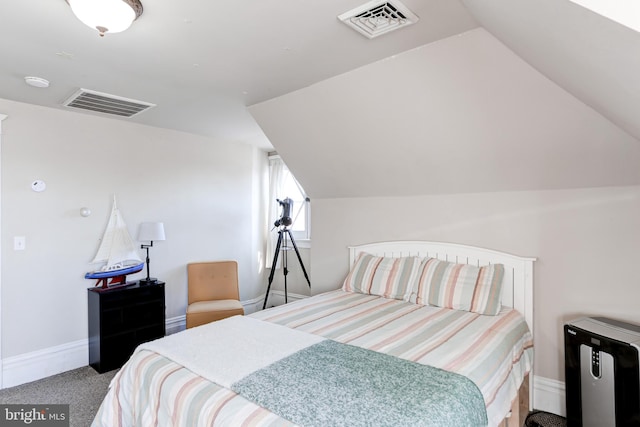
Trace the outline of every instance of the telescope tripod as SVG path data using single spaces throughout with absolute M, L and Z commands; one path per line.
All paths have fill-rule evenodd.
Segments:
M 306 280 L 310 288 L 310 281 L 302 261 L 298 248 L 290 230 L 285 226 L 278 231 L 278 239 L 268 281 L 268 286 L 263 306 L 264 310 L 266 307 L 268 298 L 276 267 L 279 254 L 281 249 L 284 252 L 282 262 L 284 281 L 285 303 L 287 303 L 287 286 L 288 264 L 287 253 L 290 249 L 287 243 L 287 235 L 290 240 L 296 253 L 297 257 Z

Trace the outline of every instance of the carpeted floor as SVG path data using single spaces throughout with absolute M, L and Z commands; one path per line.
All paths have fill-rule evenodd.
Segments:
M 7 404 L 13 403 L 20 404 L 70 404 L 70 427 L 89 427 L 107 391 L 109 383 L 117 371 L 112 371 L 102 374 L 97 373 L 93 368 L 87 366 L 33 382 L 10 388 L 0 390 L 0 404 Z

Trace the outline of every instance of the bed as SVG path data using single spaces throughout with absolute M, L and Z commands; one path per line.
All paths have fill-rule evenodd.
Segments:
M 140 346 L 116 375 L 92 425 L 96 426 L 186 426 L 391 425 L 522 425 L 520 420 L 534 398 L 528 378 L 533 362 L 533 259 L 487 249 L 447 243 L 407 241 L 366 244 L 349 248 L 350 271 L 339 289 L 245 316 L 237 316 L 191 329 Z

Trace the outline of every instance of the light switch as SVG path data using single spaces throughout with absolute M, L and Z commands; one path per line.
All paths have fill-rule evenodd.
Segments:
M 26 240 L 25 236 L 15 236 L 14 239 L 14 250 L 25 250 L 26 246 Z

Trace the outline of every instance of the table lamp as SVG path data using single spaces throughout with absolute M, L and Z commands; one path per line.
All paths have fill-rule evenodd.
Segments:
M 163 222 L 144 222 L 140 224 L 138 234 L 138 241 L 149 241 L 149 244 L 142 244 L 141 248 L 146 250 L 146 265 L 147 275 L 146 279 L 141 279 L 139 284 L 148 284 L 157 282 L 157 278 L 151 278 L 149 267 L 150 263 L 149 252 L 149 248 L 153 246 L 153 241 L 165 241 L 165 234 Z

